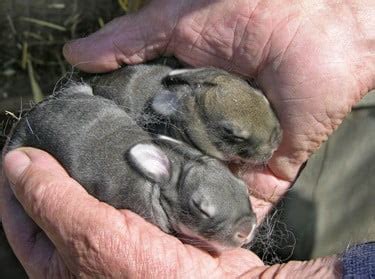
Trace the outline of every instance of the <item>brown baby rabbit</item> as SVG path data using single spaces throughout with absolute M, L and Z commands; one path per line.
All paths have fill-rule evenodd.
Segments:
M 261 91 L 252 87 L 244 80 L 237 76 L 216 68 L 182 69 L 175 69 L 169 65 L 157 64 L 143 64 L 124 67 L 111 73 L 95 77 L 90 82 L 93 87 L 94 94 L 102 96 L 113 100 L 136 120 L 138 124 L 154 134 L 163 134 L 185 142 L 205 153 L 224 161 L 242 161 L 253 164 L 263 164 L 269 159 L 277 148 L 281 140 L 282 133 L 279 122 L 269 103 Z

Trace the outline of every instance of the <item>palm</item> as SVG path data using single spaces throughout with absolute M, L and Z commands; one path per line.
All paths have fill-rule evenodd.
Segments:
M 361 40 L 359 30 L 353 29 L 353 19 L 347 17 L 350 10 L 344 5 L 322 7 L 318 5 L 308 6 L 309 1 L 295 3 L 260 1 L 186 1 L 180 2 L 165 0 L 153 2 L 139 14 L 117 19 L 93 36 L 71 45 L 75 51 L 70 53 L 67 47 L 65 53 L 69 61 L 78 63 L 79 68 L 89 71 L 104 71 L 113 70 L 123 63 L 138 63 L 160 54 L 172 54 L 189 64 L 196 66 L 213 65 L 248 76 L 256 78 L 274 107 L 280 119 L 284 132 L 283 141 L 279 149 L 266 168 L 248 171 L 244 176 L 252 191 L 254 207 L 260 217 L 264 216 L 271 207 L 287 190 L 297 174 L 300 167 L 338 125 L 349 111 L 351 106 L 368 90 L 363 81 L 353 73 L 362 64 L 358 55 Z M 154 10 L 161 6 L 166 7 L 162 18 Z M 90 44 L 93 52 L 86 52 Z M 331 14 L 337 14 L 338 18 L 331 18 Z M 339 18 L 348 18 L 347 23 Z M 90 43 L 95 39 L 95 47 Z
M 3 187 L 2 222 L 13 248 L 24 265 L 29 275 L 33 277 L 66 277 L 73 274 L 121 277 L 128 277 L 137 274 L 141 278 L 152 276 L 159 278 L 175 277 L 182 278 L 200 274 L 205 277 L 218 277 L 227 273 L 240 275 L 252 267 L 263 265 L 260 259 L 250 252 L 244 249 L 236 249 L 222 254 L 218 257 L 214 257 L 203 251 L 190 245 L 185 245 L 176 238 L 166 234 L 137 215 L 127 210 L 117 210 L 112 207 L 100 202 L 88 194 L 76 181 L 72 180 L 54 158 L 42 151 L 31 149 L 28 154 L 35 164 L 24 174 L 28 179 L 24 188 L 20 187 L 16 193 L 28 214 L 36 216 L 35 223 L 29 219 L 20 204 L 14 202 L 11 190 L 7 187 Z M 161 268 L 150 269 L 152 266 Z M 9 157 L 8 162 L 13 160 Z
M 261 218 L 288 188 L 303 163 L 341 121 L 354 103 L 374 85 L 371 68 L 360 56 L 363 51 L 361 33 L 351 12 L 351 8 L 340 2 L 336 4 L 316 3 L 312 1 L 253 1 L 249 0 L 231 1 L 220 0 L 184 1 L 163 0 L 152 2 L 140 13 L 115 20 L 97 33 L 85 39 L 74 42 L 65 48 L 65 55 L 68 61 L 85 71 L 102 72 L 113 70 L 123 63 L 139 63 L 161 54 L 173 54 L 178 58 L 194 66 L 213 65 L 251 77 L 256 77 L 278 114 L 284 131 L 284 138 L 281 146 L 266 168 L 248 171 L 244 176 L 252 191 L 254 209 Z M 79 275 L 126 277 L 130 275 L 165 277 L 218 277 L 225 274 L 239 275 L 252 268 L 263 274 L 262 262 L 251 252 L 238 249 L 215 258 L 164 233 L 131 212 L 118 210 L 99 202 L 84 191 L 82 187 L 68 177 L 60 165 L 44 152 L 27 150 L 33 164 L 20 181 L 10 181 L 17 185 L 15 193 L 22 206 L 14 200 L 10 188 L 2 187 L 1 212 L 2 222 L 13 248 L 30 275 L 37 277 L 45 276 L 49 277 Z M 10 168 L 14 160 L 8 155 L 5 167 Z M 160 17 L 160 6 L 164 9 Z M 35 222 L 27 216 L 32 216 Z

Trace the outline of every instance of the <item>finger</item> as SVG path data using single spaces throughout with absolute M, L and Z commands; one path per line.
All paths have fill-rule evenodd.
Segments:
M 220 261 L 222 269 L 228 274 L 232 276 L 232 278 L 234 274 L 236 278 L 243 273 L 254 267 L 260 267 L 264 266 L 264 264 L 259 257 L 254 254 L 253 253 L 251 257 L 249 251 L 245 249 L 236 249 L 234 250 L 225 252 L 220 257 Z M 208 278 L 212 277 L 208 274 Z
M 258 224 L 262 223 L 264 219 L 271 209 L 274 207 L 290 188 L 292 184 L 290 181 L 280 178 L 272 172 L 271 168 L 268 165 L 264 166 L 250 166 L 250 167 L 237 164 L 230 164 L 229 167 L 233 173 L 242 178 L 245 182 L 247 184 L 253 209 L 257 217 Z
M 146 222 L 139 216 L 126 210 L 119 211 L 112 207 L 99 201 L 87 193 L 77 182 L 70 178 L 59 163 L 47 153 L 40 150 L 29 148 L 9 152 L 4 159 L 4 170 L 12 185 L 15 194 L 25 210 L 42 229 L 51 240 L 69 268 L 75 274 L 85 272 L 92 274 L 98 273 L 98 276 L 109 275 L 101 272 L 110 271 L 122 277 L 128 277 L 123 272 L 129 272 L 135 274 L 145 267 L 138 262 L 138 257 L 144 257 L 149 265 L 165 265 L 164 261 L 175 262 L 180 249 L 186 254 L 183 244 L 173 237 L 166 235 L 154 226 Z M 174 265 L 168 265 L 169 269 L 176 269 Z M 167 252 L 166 247 L 172 250 Z
M 224 271 L 241 273 L 250 268 L 250 264 L 260 264 L 258 259 L 251 253 L 242 249 L 232 252 L 225 253 L 218 258 L 214 258 L 207 253 L 189 245 L 183 245 L 179 240 L 162 232 L 154 226 L 146 222 L 139 216 L 126 210 L 116 210 L 110 206 L 100 202 L 88 194 L 78 183 L 71 179 L 59 164 L 45 152 L 30 148 L 8 152 L 4 162 L 4 170 L 10 181 L 18 199 L 26 211 L 43 230 L 52 241 L 64 261 L 73 274 L 81 274 L 101 276 L 111 276 L 126 277 L 132 274 L 138 274 L 142 277 L 152 274 L 156 277 L 161 278 L 175 275 L 179 277 L 197 273 L 220 274 Z M 234 257 L 236 261 L 230 261 Z
M 0 177 L 0 193 L 2 193 L 2 190 L 4 186 L 5 188 L 5 182 L 6 180 L 2 170 L 2 163 L 0 159 L 0 172 L 1 170 Z M 0 222 L 2 221 L 2 217 L 3 213 L 2 215 L 4 204 L 3 196 L 4 195 L 0 194 Z
M 115 19 L 106 25 L 100 30 L 87 37 L 69 42 L 64 46 L 63 53 L 67 61 L 72 65 L 82 70 L 89 72 L 105 72 L 117 69 L 124 64 L 132 64 L 139 63 L 157 56 L 164 52 L 166 48 L 173 29 L 173 19 L 166 19 L 169 13 L 167 11 L 168 5 L 161 3 L 152 3 L 139 12 L 135 14 L 128 15 Z M 161 16 L 159 10 L 162 5 L 164 10 L 163 16 Z M 166 1 L 157 1 L 160 2 L 168 2 Z
M 86 235 L 90 233 L 94 235 L 104 227 L 116 226 L 108 221 L 106 214 L 116 213 L 116 209 L 109 213 L 110 207 L 105 208 L 105 205 L 100 203 L 94 198 L 87 194 L 85 191 L 78 183 L 71 179 L 59 163 L 45 152 L 30 148 L 9 152 L 4 159 L 4 171 L 8 178 L 15 194 L 17 198 L 28 215 L 32 217 L 36 224 L 43 229 L 67 262 L 71 269 L 77 268 L 74 264 L 75 258 L 80 257 L 84 257 L 85 249 L 87 253 L 92 249 L 96 248 L 97 243 L 79 243 L 85 241 L 91 242 L 87 239 Z M 118 223 L 119 229 L 125 229 L 119 220 L 110 220 Z M 91 213 L 87 208 L 94 209 Z M 31 230 L 29 234 L 32 234 L 36 232 Z M 122 215 L 117 217 L 123 219 Z
M 3 228 L 5 233 L 14 253 L 20 261 L 29 276 L 37 278 L 41 278 L 44 272 L 50 265 L 50 260 L 55 250 L 52 244 L 43 232 L 30 218 L 25 212 L 22 207 L 16 199 L 8 185 L 6 185 L 4 180 L 1 189 L 2 221 Z

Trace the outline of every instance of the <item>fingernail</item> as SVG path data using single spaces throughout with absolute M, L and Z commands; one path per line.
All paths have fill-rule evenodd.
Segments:
M 75 39 L 68 42 L 64 44 L 63 49 L 62 48 L 63 55 L 68 62 L 72 62 L 72 60 L 76 54 L 76 53 L 79 49 L 84 39 L 85 38 L 81 38 L 79 39 Z
M 74 41 L 70 41 L 64 44 L 63 49 L 62 48 L 63 55 L 65 58 L 65 59 L 69 60 L 69 59 L 71 55 L 72 50 L 71 49 L 72 47 L 71 46 Z
M 21 176 L 31 163 L 31 159 L 27 156 L 25 152 L 19 150 L 15 150 L 8 153 L 4 158 L 4 171 L 12 187 L 19 181 L 20 176 Z
M 70 51 L 70 47 L 69 42 L 68 42 L 64 44 L 63 47 L 62 52 L 64 57 L 67 58 L 65 57 L 69 56 Z

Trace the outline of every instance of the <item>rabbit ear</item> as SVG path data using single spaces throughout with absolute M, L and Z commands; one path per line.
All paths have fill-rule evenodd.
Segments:
M 141 174 L 147 179 L 157 183 L 165 182 L 169 180 L 171 175 L 171 165 L 170 161 L 164 152 L 158 147 L 152 144 L 137 144 L 130 149 L 128 154 L 128 158 L 133 167 Z
M 164 83 L 182 83 L 191 85 L 212 86 L 216 83 L 211 83 L 214 78 L 223 73 L 223 71 L 215 68 L 198 68 L 196 69 L 179 69 L 171 71 L 164 79 Z
M 193 148 L 186 144 L 178 140 L 162 135 L 158 135 L 156 138 L 162 143 L 171 148 L 176 152 L 185 156 L 190 159 L 194 160 L 198 160 L 199 158 L 203 156 L 203 154 L 199 151 L 197 149 Z
M 163 91 L 158 92 L 155 96 L 152 101 L 152 108 L 156 113 L 161 115 L 171 117 L 169 116 L 174 116 L 178 114 L 181 108 L 182 104 L 182 99 L 181 101 L 182 96 L 178 95 L 177 94 L 167 90 L 163 90 Z
M 173 71 L 169 72 L 168 76 L 174 76 L 188 73 L 200 71 L 200 69 L 177 69 L 175 70 L 171 70 Z
M 88 84 L 83 82 L 70 82 L 66 87 L 61 90 L 56 92 L 55 94 L 62 94 L 66 95 L 73 94 L 84 94 L 93 96 L 93 91 L 92 87 Z

